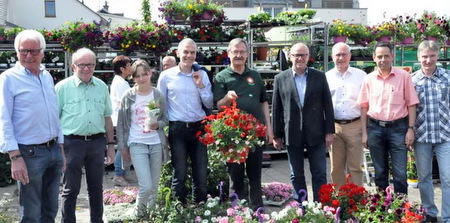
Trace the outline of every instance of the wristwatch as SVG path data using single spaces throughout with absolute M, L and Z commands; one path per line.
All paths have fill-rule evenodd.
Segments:
M 22 157 L 22 156 L 20 153 L 16 155 L 10 157 L 10 160 L 13 161 L 17 160 L 17 159 Z
M 413 126 L 408 126 L 408 129 L 410 129 L 414 130 L 416 128 Z

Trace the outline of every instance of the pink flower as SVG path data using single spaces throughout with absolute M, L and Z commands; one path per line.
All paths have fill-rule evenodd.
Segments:
M 228 216 L 232 216 L 234 213 L 234 209 L 230 208 L 227 209 L 227 214 Z
M 198 216 L 195 218 L 195 222 L 201 222 L 202 220 L 200 216 Z
M 244 218 L 243 220 L 242 216 L 238 215 L 238 217 L 237 215 L 234 221 L 234 223 L 245 223 Z
M 220 223 L 228 223 L 229 222 L 228 219 L 229 221 L 228 217 L 224 217 L 220 219 L 219 222 Z

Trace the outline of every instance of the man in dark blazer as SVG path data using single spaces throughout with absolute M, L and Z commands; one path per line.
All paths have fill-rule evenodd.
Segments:
M 287 147 L 288 157 L 290 163 L 291 175 L 291 179 L 294 189 L 294 200 L 301 201 L 298 192 L 302 189 L 307 190 L 304 173 L 304 148 L 306 148 L 309 160 L 313 187 L 314 200 L 318 201 L 319 196 L 318 193 L 322 185 L 327 183 L 326 172 L 326 147 L 330 146 L 334 136 L 334 116 L 332 100 L 325 74 L 323 72 L 307 67 L 307 63 L 309 59 L 309 49 L 304 43 L 297 43 L 292 46 L 289 57 L 293 64 L 292 68 L 282 72 L 275 76 L 273 97 L 272 112 L 274 139 L 274 147 L 281 150 L 283 138 Z

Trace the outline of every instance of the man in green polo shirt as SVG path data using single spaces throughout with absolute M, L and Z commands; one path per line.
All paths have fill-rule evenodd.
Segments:
M 270 122 L 270 113 L 265 86 L 259 73 L 248 68 L 245 64 L 248 56 L 248 46 L 244 39 L 238 38 L 234 38 L 229 44 L 227 51 L 231 62 L 229 67 L 219 73 L 215 76 L 213 89 L 214 99 L 219 109 L 223 106 L 228 106 L 235 100 L 238 108 L 253 115 L 258 121 L 267 126 L 267 142 L 271 143 L 273 138 L 272 129 Z M 234 163 L 228 163 L 228 170 L 231 180 L 230 193 L 234 192 L 238 195 L 240 199 L 248 199 L 247 190 L 244 183 L 245 171 L 249 180 L 250 192 L 250 204 L 253 210 L 257 210 L 259 207 L 263 207 L 261 185 L 262 152 L 265 146 L 257 146 L 254 152 L 250 152 L 245 163 L 240 164 Z
M 62 207 L 62 223 L 76 223 L 75 211 L 77 198 L 80 190 L 82 171 L 83 165 L 85 169 L 87 185 L 89 193 L 90 213 L 92 223 L 103 223 L 103 210 L 102 187 L 103 181 L 105 150 L 106 145 L 108 145 L 107 154 L 107 161 L 108 165 L 113 163 L 115 155 L 114 150 L 113 126 L 111 117 L 112 113 L 112 107 L 107 86 L 104 82 L 93 76 L 96 61 L 94 52 L 87 48 L 83 48 L 76 51 L 72 57 L 72 67 L 74 71 L 74 75 L 60 82 L 56 86 L 56 92 L 58 97 L 59 113 L 62 129 L 64 136 L 64 146 L 67 165 L 63 180 Z

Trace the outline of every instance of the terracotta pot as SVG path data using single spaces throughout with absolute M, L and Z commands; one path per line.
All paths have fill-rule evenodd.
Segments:
M 267 47 L 258 47 L 257 49 L 256 47 L 257 55 L 257 60 L 261 60 L 265 61 L 267 59 L 268 49 Z
M 336 43 L 342 42 L 346 42 L 347 38 L 347 36 L 337 36 L 333 37 L 333 42 Z
M 389 36 L 382 36 L 382 37 L 375 39 L 379 42 L 390 42 L 391 41 L 391 37 Z
M 413 43 L 413 37 L 407 37 L 403 39 L 401 43 L 401 44 L 405 45 L 409 45 Z

